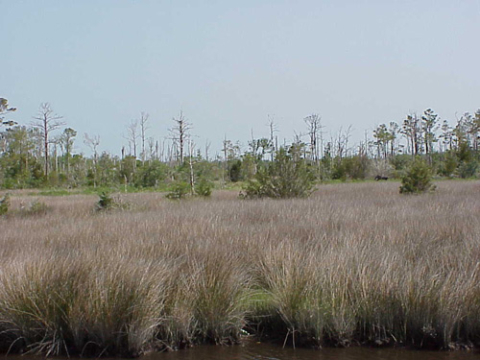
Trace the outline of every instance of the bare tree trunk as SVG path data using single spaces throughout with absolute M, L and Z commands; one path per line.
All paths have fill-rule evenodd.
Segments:
M 130 124 L 128 125 L 127 129 L 128 133 L 127 137 L 126 137 L 129 142 L 131 156 L 132 154 L 132 149 L 133 151 L 133 155 L 136 160 L 137 158 L 137 143 L 138 137 L 139 137 L 137 132 L 138 126 L 138 121 L 136 120 L 132 120 Z
M 180 164 L 183 164 L 184 158 L 184 148 L 185 142 L 188 136 L 188 132 L 191 128 L 191 124 L 187 122 L 182 112 L 180 112 L 179 119 L 173 118 L 173 120 L 176 124 L 174 128 L 170 129 L 173 134 L 173 140 L 178 141 L 179 147 L 179 159 Z
M 51 132 L 57 129 L 65 123 L 58 121 L 63 118 L 55 114 L 54 113 L 49 103 L 42 103 L 37 116 L 32 118 L 36 121 L 31 125 L 40 130 L 41 135 L 43 144 L 44 166 L 44 174 L 48 179 L 49 171 L 49 147 L 50 139 L 49 137 Z
M 209 159 L 209 151 L 211 144 L 211 142 L 207 139 L 206 143 L 205 144 L 205 159 L 208 163 Z
M 320 156 L 318 140 L 319 134 L 322 138 L 321 133 L 322 126 L 321 123 L 321 117 L 317 114 L 312 114 L 312 115 L 305 117 L 304 120 L 306 124 L 309 138 L 310 146 L 310 158 L 313 163 L 317 164 L 319 160 Z M 323 137 L 320 142 L 323 143 Z M 323 144 L 320 146 L 323 147 Z
M 190 177 L 190 181 L 191 195 L 193 196 L 195 193 L 195 182 L 193 164 L 193 158 L 194 144 L 192 140 L 190 138 L 189 143 L 189 157 Z
M 277 130 L 274 121 L 274 117 L 269 115 L 269 120 L 268 124 L 270 131 L 270 146 L 272 147 L 271 154 L 271 162 L 275 161 L 274 160 L 274 157 L 277 150 L 275 141 L 275 135 L 274 135 Z
M 145 163 L 145 154 L 146 156 L 145 149 L 145 135 L 147 127 L 146 124 L 148 120 L 150 114 L 142 112 L 141 114 L 140 125 L 141 132 L 142 148 L 142 165 L 146 164 Z
M 93 172 L 93 176 L 94 188 L 96 188 L 97 184 L 97 172 L 98 154 L 97 149 L 100 143 L 100 137 L 98 136 L 89 137 L 88 134 L 83 135 L 85 136 L 84 143 L 88 146 L 89 146 L 93 153 L 93 166 L 92 170 Z M 122 147 L 122 158 L 124 152 Z

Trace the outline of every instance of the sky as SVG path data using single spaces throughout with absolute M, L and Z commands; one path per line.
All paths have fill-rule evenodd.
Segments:
M 249 139 L 269 136 L 268 121 L 274 120 L 279 140 L 291 141 L 295 134 L 306 134 L 305 117 L 313 113 L 321 116 L 325 140 L 350 127 L 351 144 L 370 136 L 376 126 L 393 121 L 400 123 L 410 113 L 420 114 L 428 107 L 452 123 L 465 112 L 473 113 L 480 108 L 480 0 L 246 0 L 242 1 L 122 0 L 0 0 L 2 49 L 0 55 L 0 95 L 18 110 L 9 117 L 24 125 L 29 125 L 43 103 L 48 102 L 67 125 L 78 132 L 76 149 L 89 155 L 89 150 L 83 143 L 84 134 L 100 137 L 99 150 L 119 155 L 123 145 L 127 145 L 127 126 L 143 112 L 149 113 L 147 136 L 160 141 L 171 136 L 169 132 L 181 111 L 192 126 L 191 134 L 198 148 L 203 149 L 207 141 L 211 142 L 211 151 L 221 150 L 223 138 L 239 142 L 246 148 Z

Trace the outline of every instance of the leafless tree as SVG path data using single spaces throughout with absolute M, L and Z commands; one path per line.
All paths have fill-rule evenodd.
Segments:
M 320 157 L 320 150 L 323 146 L 323 144 L 319 144 L 319 135 L 321 138 L 321 131 L 322 127 L 321 122 L 321 117 L 317 114 L 312 114 L 304 118 L 306 124 L 310 143 L 309 142 L 310 148 L 310 154 L 312 162 L 317 163 Z
M 94 183 L 94 187 L 96 187 L 97 172 L 98 158 L 98 153 L 97 149 L 100 143 L 100 138 L 98 135 L 91 137 L 87 134 L 85 132 L 84 137 L 84 142 L 91 150 L 93 154 L 93 167 Z M 123 154 L 123 150 L 122 148 L 122 152 Z
M 205 159 L 208 163 L 209 159 L 209 151 L 211 146 L 211 142 L 207 139 L 205 145 Z
M 175 126 L 170 130 L 173 135 L 174 142 L 178 143 L 179 151 L 179 160 L 182 164 L 184 160 L 184 146 L 186 141 L 188 137 L 188 133 L 192 126 L 185 118 L 182 111 L 180 112 L 179 117 L 171 119 L 175 122 Z
M 55 114 L 49 103 L 41 103 L 37 116 L 34 116 L 33 119 L 35 120 L 32 124 L 33 127 L 38 129 L 40 133 L 42 141 L 43 146 L 44 164 L 44 173 L 46 177 L 48 177 L 49 171 L 49 145 L 54 142 L 50 138 L 51 132 L 66 124 L 59 120 L 64 117 Z
M 193 165 L 193 156 L 195 145 L 195 144 L 192 139 L 188 139 L 189 147 L 189 161 L 190 177 L 190 181 L 191 195 L 194 195 L 195 193 L 195 181 Z
M 141 112 L 140 125 L 141 134 L 142 148 L 142 155 L 141 153 L 142 159 L 142 163 L 144 166 L 146 154 L 145 148 L 146 138 L 146 134 L 147 126 L 146 124 L 149 118 L 149 114 L 144 112 Z
M 128 140 L 130 148 L 130 155 L 133 155 L 136 160 L 137 156 L 137 141 L 139 137 L 138 132 L 138 120 L 132 120 L 128 126 L 127 127 L 127 135 L 125 138 Z
M 156 156 L 155 150 L 156 150 L 155 144 L 155 140 L 153 137 L 149 137 L 147 141 L 148 141 L 149 153 L 149 159 L 151 160 L 153 159 L 158 160 L 158 158 Z
M 268 115 L 268 126 L 270 131 L 271 157 L 271 161 L 273 162 L 275 154 L 277 150 L 277 143 L 275 140 L 275 133 L 279 131 L 278 130 L 276 125 L 274 121 L 274 116 L 272 115 Z

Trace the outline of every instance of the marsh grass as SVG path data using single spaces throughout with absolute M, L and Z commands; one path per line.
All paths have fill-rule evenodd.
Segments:
M 49 210 L 41 216 L 7 216 L 0 219 L 0 346 L 6 352 L 27 351 L 49 355 L 80 354 L 87 356 L 135 356 L 154 350 L 181 348 L 203 342 L 230 344 L 239 341 L 243 329 L 290 346 L 400 345 L 441 349 L 478 346 L 480 342 L 480 204 L 477 199 L 480 188 L 479 182 L 439 182 L 436 193 L 410 197 L 398 195 L 398 183 L 335 184 L 324 185 L 309 199 L 267 200 L 239 200 L 236 192 L 214 191 L 211 200 L 170 201 L 155 193 L 121 194 L 121 201 L 132 205 L 128 210 L 96 213 L 92 211 L 97 200 L 96 196 L 41 197 Z M 26 197 L 12 194 L 9 212 L 18 213 Z

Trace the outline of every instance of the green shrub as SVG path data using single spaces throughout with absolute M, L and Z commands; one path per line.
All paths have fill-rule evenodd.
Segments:
M 99 195 L 99 199 L 96 205 L 96 210 L 99 211 L 107 210 L 111 209 L 114 205 L 114 199 L 106 192 L 101 192 Z
M 99 199 L 96 205 L 96 211 L 100 211 L 111 210 L 115 209 L 126 210 L 131 208 L 130 204 L 126 202 L 123 202 L 121 198 L 120 198 L 118 194 L 116 197 L 111 196 L 108 192 L 102 191 L 104 192 L 99 193 Z
M 213 187 L 213 183 L 207 180 L 203 179 L 201 179 L 196 185 L 195 190 L 196 194 L 203 197 L 207 197 L 211 196 L 212 191 Z
M 240 196 L 247 198 L 260 198 L 265 197 L 278 198 L 308 197 L 313 191 L 315 179 L 312 169 L 308 166 L 303 158 L 301 158 L 298 146 L 293 146 L 289 148 L 281 148 L 277 153 L 274 161 L 265 167 L 258 170 L 254 180 L 251 180 L 246 183 Z
M 174 183 L 173 183 L 170 188 L 170 192 L 166 195 L 167 198 L 172 199 L 181 199 L 185 197 L 190 192 L 191 188 L 189 183 L 182 181 L 178 181 Z
M 31 203 L 30 204 L 28 208 L 24 209 L 20 212 L 24 215 L 44 215 L 48 212 L 49 208 L 44 202 L 41 202 L 37 200 L 36 200 Z
M 458 164 L 457 157 L 451 153 L 447 153 L 443 162 L 440 162 L 440 166 L 438 172 L 443 176 L 449 177 L 452 176 L 457 168 Z
M 402 179 L 402 184 L 400 187 L 400 193 L 404 194 L 419 193 L 424 193 L 430 191 L 434 191 L 436 187 L 432 183 L 432 172 L 430 168 L 425 161 L 420 159 L 421 158 L 416 158 L 409 168 L 406 173 Z
M 5 194 L 1 200 L 0 198 L 0 216 L 7 214 L 9 207 L 10 203 L 9 200 L 9 194 Z
M 475 177 L 478 167 L 478 163 L 475 161 L 471 161 L 467 162 L 461 162 L 458 168 L 458 175 L 462 178 L 471 178 Z
M 339 158 L 338 160 L 334 162 L 333 168 L 331 174 L 331 176 L 332 180 L 337 180 L 346 181 L 347 177 L 347 173 L 345 165 Z
M 235 182 L 237 182 L 241 180 L 242 168 L 242 164 L 241 160 L 237 160 L 230 166 L 229 171 L 229 175 L 230 181 Z

